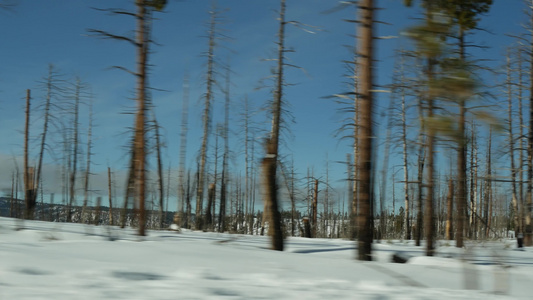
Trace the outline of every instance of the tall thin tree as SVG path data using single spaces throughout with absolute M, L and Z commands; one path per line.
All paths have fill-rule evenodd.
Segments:
M 359 2 L 359 10 L 360 15 L 359 19 L 358 36 L 359 40 L 358 47 L 358 65 L 360 69 L 359 83 L 360 107 L 359 134 L 358 140 L 360 149 L 358 160 L 359 160 L 359 170 L 358 179 L 360 186 L 358 190 L 359 209 L 357 217 L 358 235 L 358 248 L 357 259 L 362 260 L 372 260 L 371 252 L 372 252 L 372 199 L 373 192 L 371 179 L 372 177 L 372 162 L 373 114 L 373 96 L 374 82 L 373 84 L 374 49 L 373 45 L 374 41 L 374 10 L 375 12 L 374 0 L 364 0 Z

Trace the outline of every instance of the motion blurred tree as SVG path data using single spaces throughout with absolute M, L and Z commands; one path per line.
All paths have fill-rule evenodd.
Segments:
M 206 82 L 205 104 L 203 114 L 203 130 L 202 143 L 200 151 L 200 162 L 196 198 L 196 218 L 195 227 L 197 230 L 203 228 L 203 203 L 205 183 L 205 173 L 207 154 L 208 140 L 211 129 L 211 115 L 213 96 L 213 88 L 215 84 L 215 72 L 214 70 L 215 60 L 216 34 L 216 26 L 218 23 L 217 17 L 219 13 L 216 9 L 214 3 L 213 6 L 209 12 L 210 18 L 208 33 L 207 71 Z
M 116 67 L 125 70 L 137 77 L 137 88 L 136 96 L 137 108 L 135 124 L 135 132 L 134 143 L 132 151 L 132 164 L 133 170 L 130 170 L 133 174 L 136 184 L 136 196 L 138 197 L 139 211 L 139 235 L 144 237 L 145 233 L 146 215 L 145 209 L 146 187 L 146 116 L 148 100 L 146 92 L 147 86 L 147 75 L 150 40 L 150 36 L 152 16 L 151 15 L 153 11 L 162 11 L 167 4 L 167 0 L 136 0 L 134 5 L 138 8 L 136 13 L 122 10 L 112 9 L 103 10 L 116 15 L 127 15 L 135 18 L 137 23 L 136 35 L 135 39 L 129 37 L 112 34 L 101 30 L 90 29 L 89 32 L 105 38 L 125 41 L 131 44 L 136 48 L 137 54 L 137 70 L 133 72 L 121 67 Z
M 28 157 L 29 155 L 28 151 L 29 149 L 30 112 L 31 104 L 31 93 L 29 89 L 26 92 L 26 99 L 25 120 L 24 143 L 24 160 L 23 171 L 24 181 L 25 203 L 25 219 L 33 219 L 34 215 L 35 203 L 35 199 L 34 195 L 35 191 L 35 188 L 33 184 L 33 172 L 30 172 L 29 161 Z
M 189 80 L 188 75 L 184 77 L 183 88 L 182 113 L 181 119 L 180 138 L 179 160 L 178 181 L 178 205 L 177 214 L 178 218 L 175 218 L 176 221 L 179 220 L 179 226 L 185 226 L 185 202 L 189 203 L 191 201 L 186 199 L 185 177 L 186 159 L 187 140 L 188 124 L 188 114 L 189 92 Z
M 421 25 L 411 28 L 407 33 L 415 42 L 418 56 L 422 57 L 425 61 L 424 72 L 427 85 L 425 93 L 421 96 L 425 102 L 426 112 L 425 119 L 423 123 L 423 127 L 426 133 L 427 161 L 427 176 L 426 187 L 427 187 L 424 218 L 424 224 L 426 236 L 426 255 L 431 256 L 434 254 L 434 238 L 435 234 L 434 215 L 434 152 L 436 131 L 440 125 L 434 113 L 436 92 L 435 88 L 437 80 L 435 74 L 438 60 L 442 54 L 443 48 L 443 39 L 448 29 L 448 25 L 445 19 L 439 18 L 439 8 L 436 2 L 438 1 L 426 0 L 421 2 L 425 10 L 425 17 Z M 420 232 L 421 229 L 419 225 L 416 231 Z M 410 6 L 412 1 L 405 1 Z M 422 171 L 419 169 L 419 179 Z
M 467 33 L 472 30 L 476 29 L 480 18 L 479 16 L 488 12 L 493 1 L 489 0 L 441 0 L 440 4 L 456 26 L 458 30 L 457 36 L 457 45 L 459 53 L 459 61 L 464 67 L 468 66 L 466 54 L 466 49 L 467 45 L 466 40 Z M 457 220 L 457 224 L 456 247 L 463 247 L 464 226 L 466 211 L 466 147 L 467 139 L 465 135 L 465 127 L 466 121 L 465 117 L 466 111 L 466 102 L 470 97 L 459 97 L 457 102 L 460 110 L 458 124 L 458 157 L 457 161 L 458 165 L 458 193 L 457 197 L 459 214 Z M 469 78 L 471 75 L 462 73 Z M 469 71 L 466 67 L 463 72 Z
M 527 15 L 529 19 L 529 23 L 526 27 L 529 36 L 526 36 L 526 52 L 529 59 L 529 114 L 527 153 L 528 168 L 527 177 L 527 213 L 525 219 L 526 234 L 525 235 L 525 246 L 533 246 L 533 240 L 532 216 L 533 206 L 533 30 L 533 1 L 524 1 L 527 6 Z
M 266 154 L 262 161 L 262 166 L 263 188 L 265 192 L 265 212 L 269 217 L 270 232 L 272 244 L 271 246 L 273 250 L 283 251 L 283 241 L 281 225 L 281 218 L 278 206 L 278 197 L 277 175 L 277 165 L 279 149 L 279 140 L 281 120 L 282 104 L 283 90 L 284 82 L 283 78 L 284 72 L 284 56 L 286 51 L 285 46 L 285 27 L 287 23 L 285 20 L 286 0 L 280 0 L 281 7 L 279 13 L 278 50 L 277 66 L 275 71 L 276 81 L 272 106 L 272 128 L 265 146 Z
M 91 169 L 92 144 L 92 138 L 93 116 L 93 100 L 91 97 L 89 105 L 89 122 L 87 136 L 87 144 L 86 163 L 84 181 L 84 198 L 83 203 L 82 214 L 79 221 L 85 223 L 87 219 L 86 211 L 88 203 L 89 193 L 89 181 L 91 173 L 90 171 Z
M 54 105 L 54 102 L 61 98 L 64 90 L 63 85 L 63 80 L 55 67 L 51 63 L 48 67 L 48 73 L 41 83 L 42 87 L 46 91 L 45 96 L 45 102 L 43 108 L 43 119 L 42 132 L 40 136 L 40 141 L 38 161 L 36 173 L 36 178 L 35 182 L 36 184 L 34 196 L 36 198 L 32 201 L 36 201 L 37 197 L 37 193 L 41 184 L 42 170 L 44 155 L 45 151 L 47 148 L 47 137 L 53 113 L 52 109 Z
M 360 150 L 358 154 L 359 170 L 357 180 L 360 185 L 357 191 L 359 203 L 359 209 L 357 217 L 358 237 L 358 251 L 357 258 L 360 260 L 372 260 L 371 252 L 371 248 L 373 236 L 372 215 L 372 199 L 373 192 L 371 179 L 373 164 L 372 166 L 373 110 L 373 92 L 374 84 L 373 80 L 374 62 L 374 46 L 374 14 L 375 8 L 374 0 L 364 0 L 359 2 L 359 12 L 358 37 L 359 38 L 357 63 L 359 68 L 359 85 L 360 117 L 358 125 L 359 131 L 358 141 Z
M 428 133 L 451 136 L 458 146 L 458 180 L 458 206 L 457 231 L 456 238 L 458 247 L 463 247 L 464 226 L 467 207 L 466 202 L 466 153 L 465 116 L 467 108 L 466 102 L 475 95 L 476 83 L 473 79 L 473 65 L 467 61 L 465 49 L 467 45 L 465 41 L 466 32 L 475 28 L 479 19 L 479 15 L 487 12 L 492 1 L 488 0 L 455 1 L 423 0 L 422 5 L 426 10 L 426 24 L 412 29 L 408 34 L 416 41 L 419 54 L 425 58 L 427 62 L 428 97 L 427 101 L 433 101 L 433 99 L 440 99 L 450 103 L 455 103 L 459 108 L 459 117 L 433 115 L 432 105 L 428 103 Z M 453 34 L 455 28 L 457 32 L 457 45 L 459 55 L 452 55 L 446 50 L 445 45 L 446 38 Z M 428 199 L 433 198 L 432 191 L 432 183 L 428 183 Z M 432 226 L 433 222 L 428 222 L 430 206 L 426 210 L 426 226 Z M 429 163 L 428 173 L 432 173 L 432 162 Z M 428 240 L 428 256 L 431 251 Z M 483 117 L 482 113 L 477 113 L 477 117 Z M 429 175 L 429 179 L 433 181 L 433 175 Z M 431 234 L 426 232 L 429 240 Z M 432 206 L 432 202 L 428 201 L 427 204 Z M 428 146 L 433 142 L 429 139 Z M 430 160 L 433 154 L 429 153 Z M 412 0 L 405 3 L 411 4 Z

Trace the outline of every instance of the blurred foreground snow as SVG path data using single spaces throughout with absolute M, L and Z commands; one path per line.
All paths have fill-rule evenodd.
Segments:
M 277 252 L 266 249 L 269 244 L 268 237 L 207 233 L 184 230 L 180 233 L 173 231 L 149 231 L 146 238 L 137 237 L 133 229 L 122 230 L 115 227 L 99 227 L 77 224 L 51 223 L 0 218 L 0 299 L 434 299 L 533 299 L 533 249 L 516 251 L 513 241 L 469 244 L 467 250 L 455 248 L 443 241 L 438 248 L 439 257 L 424 257 L 422 248 L 403 241 L 384 242 L 373 246 L 376 262 L 360 262 L 355 260 L 354 242 L 341 240 L 290 238 L 286 241 L 286 252 Z M 400 250 L 411 257 L 406 265 L 390 263 L 392 255 Z

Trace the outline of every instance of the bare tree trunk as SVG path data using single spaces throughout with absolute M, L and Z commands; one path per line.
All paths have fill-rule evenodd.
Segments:
M 50 115 L 52 95 L 53 95 L 53 90 L 58 88 L 54 83 L 56 75 L 53 65 L 49 65 L 49 70 L 48 75 L 45 81 L 46 89 L 47 90 L 44 111 L 43 131 L 41 135 L 40 149 L 38 162 L 36 176 L 36 184 L 34 197 L 36 198 L 37 196 L 38 185 L 41 184 L 42 166 L 43 159 L 46 146 L 46 140 L 48 129 Z M 31 201 L 35 201 L 35 199 Z
M 291 236 L 295 236 L 296 228 L 295 220 L 296 212 L 295 204 L 294 183 L 294 162 L 292 159 L 291 164 L 290 178 L 286 168 L 283 164 L 281 167 L 282 167 L 282 172 L 283 180 L 287 189 L 287 191 L 289 198 L 291 202 Z
M 358 36 L 360 40 L 359 49 L 358 64 L 360 68 L 360 118 L 359 123 L 360 131 L 358 144 L 360 148 L 359 159 L 360 166 L 358 179 L 360 186 L 358 190 L 359 208 L 359 214 L 357 215 L 358 235 L 358 251 L 357 258 L 360 260 L 372 260 L 372 221 L 373 217 L 372 208 L 372 196 L 373 192 L 371 184 L 372 170 L 372 144 L 373 132 L 372 128 L 373 100 L 373 52 L 374 0 L 364 0 L 359 2 L 360 18 L 360 22 L 358 30 Z
M 492 209 L 491 208 L 489 213 L 489 206 L 492 208 L 491 196 L 492 196 L 492 172 L 491 168 L 492 160 L 491 162 L 492 134 L 492 127 L 490 127 L 487 148 L 487 178 L 485 186 L 485 191 L 484 214 L 484 222 L 486 226 L 485 233 L 485 238 L 489 238 L 489 233 L 491 222 Z
M 190 223 L 192 211 L 191 202 L 191 177 L 190 170 L 189 170 L 187 175 L 186 194 L 185 201 L 186 199 L 186 216 L 185 220 L 184 225 L 187 228 L 191 228 Z
M 136 153 L 135 145 L 133 142 L 131 153 L 130 164 L 128 172 L 128 179 L 126 185 L 126 190 L 125 192 L 123 208 L 120 215 L 120 228 L 124 228 L 126 224 L 128 204 L 130 198 L 135 198 L 136 191 L 135 186 L 135 175 Z
M 198 230 L 203 228 L 203 218 L 202 213 L 205 175 L 205 171 L 207 152 L 208 139 L 211 127 L 211 104 L 213 97 L 212 87 L 214 82 L 214 51 L 216 43 L 215 42 L 215 26 L 216 12 L 214 6 L 209 13 L 211 14 L 209 34 L 209 40 L 207 72 L 207 76 L 206 80 L 207 86 L 205 97 L 205 105 L 203 115 L 203 134 L 200 158 L 200 166 L 197 186 L 196 209 L 196 221 L 195 228 Z
M 525 244 L 527 246 L 533 246 L 533 230 L 531 222 L 532 218 L 533 200 L 533 35 L 531 35 L 531 39 L 529 47 L 530 78 L 529 113 L 529 126 L 527 152 L 528 165 L 527 182 L 527 212 L 525 220 L 526 225 Z M 533 1 L 529 4 L 530 23 L 530 27 L 533 28 Z
M 246 213 L 248 225 L 248 230 L 250 234 L 252 234 L 253 228 L 253 210 L 251 210 L 251 198 L 250 187 L 249 156 L 249 152 L 248 148 L 249 138 L 249 103 L 248 98 L 249 97 L 245 96 L 244 101 L 244 116 L 243 114 L 244 122 L 244 135 L 245 165 L 245 171 L 246 207 Z
M 69 202 L 67 210 L 67 222 L 72 222 L 72 205 L 75 204 L 75 199 L 76 189 L 75 191 L 76 183 L 77 168 L 78 156 L 78 151 L 79 129 L 79 107 L 81 95 L 81 82 L 79 78 L 77 78 L 76 81 L 74 99 L 74 122 L 73 126 L 74 128 L 72 146 L 72 168 L 70 176 L 70 195 Z
M 226 186 L 227 185 L 226 180 L 226 171 L 224 167 L 227 163 L 227 157 L 225 152 L 223 155 L 223 170 L 221 176 L 220 197 L 219 218 L 219 232 L 224 232 L 226 227 L 226 199 L 227 195 Z
M 457 169 L 458 167 L 457 178 L 458 189 L 457 192 L 457 212 L 458 210 L 457 221 L 456 247 L 461 248 L 464 246 L 464 229 L 466 213 L 466 151 L 465 124 L 465 116 L 466 110 L 463 104 L 460 106 L 459 123 L 459 127 L 458 131 L 459 133 L 458 146 Z
M 324 191 L 323 210 L 322 216 L 320 224 L 321 224 L 320 237 L 324 238 L 328 238 L 329 234 L 329 230 L 328 230 L 330 222 L 329 215 L 329 202 L 327 194 L 327 184 L 326 186 L 326 191 Z
M 480 196 L 478 192 L 478 150 L 477 139 L 473 135 L 472 143 L 473 147 L 474 163 L 474 191 L 473 189 L 474 195 L 474 207 L 473 212 L 475 216 L 474 223 L 474 239 L 477 239 L 479 234 L 480 207 Z M 475 127 L 472 129 L 475 130 Z
M 147 60 L 149 45 L 147 38 L 149 27 L 148 23 L 146 19 L 149 14 L 145 6 L 144 0 L 136 0 L 136 5 L 138 10 L 137 15 L 137 31 L 136 35 L 137 47 L 137 110 L 135 126 L 135 150 L 136 166 L 135 171 L 137 182 L 138 191 L 137 192 L 139 208 L 139 230 L 138 235 L 145 236 L 146 214 L 145 209 L 146 187 L 146 151 L 145 141 L 146 135 L 146 86 Z
M 380 227 L 379 231 L 380 235 L 379 239 L 382 239 L 386 232 L 387 219 L 387 215 L 385 211 L 385 194 L 388 186 L 387 182 L 388 178 L 389 161 L 390 151 L 390 144 L 392 124 L 392 118 L 393 110 L 395 103 L 395 95 L 390 98 L 389 106 L 387 110 L 387 128 L 384 149 L 383 166 L 382 164 L 381 176 L 380 205 Z
M 111 170 L 109 166 L 108 168 L 108 186 L 109 204 L 109 225 L 111 226 L 114 224 L 113 219 L 113 212 L 112 197 L 112 193 L 111 184 L 112 186 Z
M 163 169 L 161 153 L 161 143 L 160 139 L 159 126 L 154 112 L 152 109 L 152 116 L 154 125 L 155 133 L 156 144 L 157 166 L 158 177 L 159 199 L 159 229 L 162 229 L 164 222 L 163 218 L 164 214 L 163 212 L 164 204 L 164 186 Z
M 418 163 L 417 186 L 418 190 L 417 201 L 417 214 L 415 236 L 416 246 L 420 246 L 420 242 L 422 237 L 423 215 L 423 175 L 426 155 L 424 133 L 425 127 L 422 120 L 423 116 L 422 105 L 421 99 L 419 99 L 419 111 L 420 119 L 422 123 L 419 135 L 419 144 Z
M 427 141 L 428 155 L 428 164 L 427 195 L 426 194 L 427 199 L 425 205 L 425 216 L 426 250 L 426 256 L 434 256 L 434 240 L 435 236 L 434 211 L 434 159 L 434 152 L 435 132 L 433 126 L 429 126 L 428 129 Z M 433 70 L 435 62 L 434 58 L 428 58 L 428 82 L 433 82 Z M 434 103 L 432 96 L 428 96 L 427 102 L 428 108 L 428 117 L 431 121 L 433 117 Z
M 291 232 L 292 236 L 295 236 L 296 224 L 295 226 L 296 209 L 296 205 L 294 181 L 295 181 L 294 172 L 294 161 L 292 158 L 291 165 L 291 171 L 290 188 L 289 195 L 291 202 Z
M 34 179 L 34 175 L 32 170 L 29 166 L 28 158 L 29 154 L 29 137 L 30 115 L 30 101 L 31 97 L 29 88 L 26 92 L 25 130 L 24 139 L 24 179 L 25 201 L 25 219 L 30 219 L 30 220 L 34 218 L 35 202 L 35 188 L 33 180 Z
M 514 143 L 513 124 L 512 103 L 513 99 L 512 94 L 511 69 L 510 54 L 508 50 L 507 57 L 507 81 L 508 111 L 508 125 L 509 143 L 511 175 L 512 206 L 514 211 L 514 229 L 517 235 L 522 233 L 522 229 L 520 225 L 520 214 L 519 210 L 517 197 L 516 176 L 517 171 L 515 165 L 515 159 L 514 155 L 515 149 Z
M 214 170 L 213 183 L 210 184 L 208 190 L 208 197 L 207 206 L 205 210 L 205 215 L 204 219 L 205 223 L 205 228 L 210 228 L 213 223 L 213 218 L 215 214 L 213 212 L 213 207 L 215 207 L 215 191 L 211 196 L 211 184 L 216 192 L 216 185 L 218 174 L 218 148 L 219 150 L 218 141 L 219 133 L 220 129 L 218 124 L 215 137 L 215 142 L 214 165 Z
M 10 198 L 10 206 L 9 215 L 12 219 L 14 216 L 14 210 L 13 212 L 14 205 L 14 201 L 15 183 L 15 174 L 13 171 L 12 176 L 12 182 Z
M 281 227 L 281 220 L 280 213 L 278 209 L 277 180 L 276 175 L 279 146 L 279 139 L 281 119 L 282 102 L 283 92 L 284 58 L 285 48 L 284 44 L 285 40 L 285 24 L 286 26 L 285 15 L 286 5 L 285 0 L 281 0 L 281 6 L 279 14 L 279 19 L 280 23 L 278 35 L 278 56 L 276 72 L 276 84 L 272 108 L 272 127 L 270 136 L 266 143 L 266 154 L 262 161 L 263 181 L 263 186 L 265 194 L 265 206 L 268 210 L 269 232 L 271 236 L 272 248 L 274 250 L 283 251 L 283 239 Z
M 256 189 L 257 180 L 256 173 L 256 167 L 254 163 L 255 151 L 255 134 L 252 134 L 252 142 L 250 152 L 251 152 L 251 156 L 250 160 L 251 164 L 251 201 L 251 209 L 250 207 L 251 214 L 250 218 L 251 222 L 251 229 L 253 230 L 254 217 L 255 213 L 255 209 Z M 259 216 L 257 216 L 258 221 L 259 220 Z
M 447 204 L 447 213 L 446 226 L 445 235 L 447 240 L 453 240 L 453 211 L 454 189 L 454 184 L 452 179 L 450 177 L 448 185 Z
M 350 209 L 349 214 L 347 232 L 342 233 L 348 235 L 346 237 L 352 239 L 350 240 L 355 240 L 355 217 L 352 216 L 353 212 L 353 207 L 354 200 L 353 187 L 355 183 L 355 179 L 353 176 L 354 174 L 353 169 L 354 167 L 350 153 L 346 153 L 347 175 L 347 183 L 348 181 L 347 189 L 348 201 Z M 344 201 L 343 203 L 343 227 L 344 225 Z
M 184 90 L 182 108 L 182 114 L 180 134 L 180 146 L 178 180 L 178 188 L 179 206 L 177 210 L 180 222 L 178 225 L 185 226 L 184 217 L 186 197 L 185 186 L 184 187 L 185 181 L 186 156 L 187 142 L 188 120 L 189 85 L 189 80 L 187 75 L 184 80 L 183 89 Z
M 359 138 L 360 139 L 359 133 L 360 129 L 360 117 L 359 73 L 357 46 L 357 38 L 356 36 L 353 61 L 354 61 L 353 72 L 353 95 L 354 93 L 353 104 L 354 108 L 353 115 L 354 132 L 353 133 L 354 137 L 353 144 L 353 154 L 354 158 L 352 174 L 352 190 L 350 220 L 350 239 L 355 240 L 358 235 L 357 220 L 359 197 L 358 189 L 359 185 L 358 176 L 359 176 L 360 158 L 359 152 L 360 152 Z M 357 16 L 358 11 L 356 11 Z
M 317 219 L 318 199 L 318 195 L 319 191 L 318 190 L 318 186 L 319 182 L 317 178 L 314 181 L 314 189 L 312 207 L 312 216 L 311 223 L 312 221 L 311 228 L 311 237 L 316 239 L 317 235 L 318 219 Z
M 89 185 L 91 159 L 92 151 L 91 153 L 92 145 L 92 135 L 93 113 L 93 104 L 91 99 L 89 110 L 90 110 L 89 115 L 89 123 L 87 137 L 87 155 L 85 175 L 84 182 L 84 199 L 83 203 L 82 214 L 79 221 L 85 223 L 87 219 L 86 212 L 87 207 L 88 203 Z
M 522 64 L 523 64 L 522 50 L 520 48 L 517 52 L 518 62 L 517 61 L 518 69 L 518 102 L 519 132 L 519 156 L 518 177 L 519 187 L 520 213 L 521 211 L 520 219 L 521 227 L 523 232 L 527 235 L 527 230 L 525 222 L 526 208 L 524 193 L 524 131 L 523 108 L 523 92 L 524 88 Z
M 405 91 L 404 87 L 401 87 L 401 103 L 402 111 L 401 109 L 402 129 L 402 146 L 404 178 L 404 197 L 405 201 L 404 218 L 404 237 L 407 241 L 411 239 L 410 212 L 409 206 L 410 202 L 408 190 L 408 181 L 409 177 L 408 172 L 408 166 L 407 143 L 407 129 L 406 110 L 405 95 Z M 401 79 L 402 85 L 405 80 L 403 66 L 404 68 L 404 58 L 402 53 L 401 58 Z
M 263 186 L 265 193 L 266 203 L 266 207 L 268 211 L 269 227 L 269 235 L 271 236 L 272 246 L 273 250 L 283 251 L 283 240 L 281 228 L 281 219 L 277 203 L 277 189 L 275 176 L 277 158 L 268 156 L 263 159 L 262 165 L 263 179 Z
M 220 217 L 219 226 L 221 227 L 218 231 L 224 232 L 225 222 L 226 221 L 222 219 L 225 218 L 226 204 L 226 191 L 228 168 L 228 163 L 227 159 L 229 155 L 229 117 L 230 95 L 230 78 L 231 70 L 229 65 L 226 70 L 226 84 L 224 92 L 225 96 L 224 113 L 224 126 L 222 130 L 223 134 L 224 144 L 224 152 L 223 157 L 222 176 L 221 183 L 220 208 L 219 219 Z
M 477 227 L 477 154 L 475 134 L 475 124 L 472 120 L 471 131 L 471 147 L 470 170 L 470 208 L 471 212 L 470 223 L 470 229 L 469 233 L 471 239 L 476 239 Z

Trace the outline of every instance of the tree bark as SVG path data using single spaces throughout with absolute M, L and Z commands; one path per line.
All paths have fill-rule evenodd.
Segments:
M 317 237 L 318 217 L 317 219 L 318 199 L 318 192 L 319 194 L 318 187 L 319 182 L 316 178 L 314 181 L 314 189 L 312 207 L 312 219 L 311 230 L 312 230 L 311 235 L 312 239 Z
M 178 196 L 179 198 L 177 211 L 179 212 L 177 220 L 179 220 L 177 225 L 181 226 L 185 226 L 185 204 L 186 200 L 185 183 L 186 154 L 187 144 L 188 118 L 189 87 L 189 79 L 187 75 L 184 79 L 183 88 L 182 118 L 181 120 L 180 139 L 179 166 L 178 177 Z
M 109 225 L 111 226 L 114 224 L 113 215 L 112 193 L 112 190 L 111 185 L 112 187 L 111 170 L 109 166 L 108 169 L 108 186 L 109 204 Z
M 72 222 L 72 206 L 75 202 L 76 190 L 75 191 L 76 184 L 78 153 L 79 127 L 79 108 L 81 93 L 81 83 L 79 78 L 77 78 L 76 81 L 74 99 L 74 120 L 73 124 L 74 128 L 72 146 L 72 169 L 70 175 L 70 183 L 69 202 L 67 210 L 67 222 Z
M 157 167 L 158 177 L 159 199 L 159 229 L 162 229 L 164 224 L 164 185 L 163 170 L 161 150 L 161 143 L 160 139 L 159 126 L 154 112 L 152 110 L 152 116 L 154 125 L 156 142 Z
M 372 171 L 372 144 L 373 132 L 372 128 L 373 100 L 373 50 L 374 4 L 374 0 L 363 0 L 359 2 L 360 18 L 360 25 L 358 29 L 359 45 L 358 65 L 360 69 L 360 80 L 359 84 L 360 90 L 360 119 L 359 145 L 360 149 L 359 156 L 359 175 L 358 179 L 360 186 L 358 190 L 359 212 L 357 216 L 358 236 L 358 250 L 357 259 L 371 261 L 372 259 L 372 241 L 373 237 L 372 226 L 373 213 L 372 212 L 372 198 L 373 191 L 371 183 Z
M 527 211 L 525 220 L 526 226 L 526 233 L 524 242 L 526 246 L 533 246 L 533 230 L 531 222 L 532 221 L 533 201 L 533 35 L 531 35 L 531 39 L 529 47 L 530 76 L 529 115 L 529 126 L 527 152 L 528 165 L 527 182 Z M 530 28 L 533 28 L 533 2 L 532 0 L 529 8 L 530 18 Z
M 85 223 L 87 219 L 86 211 L 88 203 L 89 185 L 90 172 L 91 160 L 92 139 L 92 135 L 93 113 L 93 105 L 91 100 L 89 111 L 90 109 L 89 116 L 89 123 L 87 137 L 87 155 L 85 175 L 84 182 L 84 199 L 83 203 L 82 214 L 79 221 Z
M 403 86 L 401 89 L 401 105 L 402 109 L 401 113 L 402 125 L 402 147 L 404 178 L 404 197 L 405 201 L 404 218 L 404 237 L 407 241 L 411 239 L 410 216 L 410 210 L 409 208 L 410 202 L 408 190 L 408 181 L 409 177 L 408 172 L 408 165 L 407 142 L 407 128 L 406 111 L 405 94 L 405 90 Z M 404 80 L 404 70 L 403 72 L 404 61 L 403 54 L 401 57 L 401 79 L 402 85 Z
M 516 231 L 516 235 L 520 234 L 522 231 L 520 224 L 520 212 L 518 204 L 517 193 L 516 179 L 517 175 L 517 171 L 515 165 L 515 158 L 514 154 L 515 150 L 514 143 L 513 124 L 512 103 L 513 99 L 513 95 L 511 78 L 511 68 L 510 55 L 508 51 L 507 58 L 507 82 L 508 110 L 508 126 L 509 142 L 511 177 L 512 206 L 514 211 L 513 217 L 514 221 L 514 230 Z
M 276 72 L 276 84 L 274 93 L 274 97 L 272 105 L 272 127 L 269 138 L 266 143 L 266 154 L 262 161 L 263 181 L 263 186 L 265 193 L 265 206 L 268 210 L 269 224 L 269 233 L 271 236 L 271 246 L 273 250 L 283 251 L 283 239 L 281 227 L 281 217 L 278 209 L 277 180 L 276 174 L 279 148 L 279 137 L 280 133 L 282 102 L 283 92 L 284 58 L 285 48 L 284 44 L 285 40 L 285 27 L 286 23 L 285 18 L 286 3 L 285 0 L 281 0 L 281 6 L 279 16 L 280 23 L 278 34 L 278 56 Z
M 137 109 L 135 127 L 135 149 L 136 166 L 135 171 L 137 180 L 138 192 L 137 192 L 139 208 L 139 233 L 140 237 L 145 235 L 146 217 L 145 207 L 146 187 L 146 148 L 145 144 L 146 132 L 146 83 L 147 59 L 149 48 L 149 44 L 147 37 L 149 26 L 146 21 L 147 11 L 144 0 L 136 0 L 136 5 L 138 10 L 137 15 L 137 31 L 136 35 L 137 47 Z
M 450 177 L 448 185 L 447 204 L 447 215 L 446 224 L 445 235 L 447 240 L 453 240 L 453 211 L 454 189 L 454 184 L 452 179 Z
M 34 213 L 36 202 L 34 180 L 33 168 L 29 167 L 29 163 L 28 159 L 29 155 L 29 137 L 30 115 L 31 99 L 30 92 L 29 88 L 26 92 L 26 100 L 25 123 L 24 146 L 24 180 L 25 202 L 25 218 L 30 220 L 34 218 Z
M 458 168 L 457 175 L 457 183 L 458 187 L 457 196 L 457 208 L 458 212 L 457 219 L 456 247 L 461 248 L 464 246 L 464 240 L 466 213 L 467 209 L 466 202 L 466 147 L 465 124 L 465 118 L 466 110 L 464 102 L 460 101 L 459 110 L 458 138 L 457 167 Z M 464 33 L 461 28 L 459 37 L 460 59 L 464 61 Z

